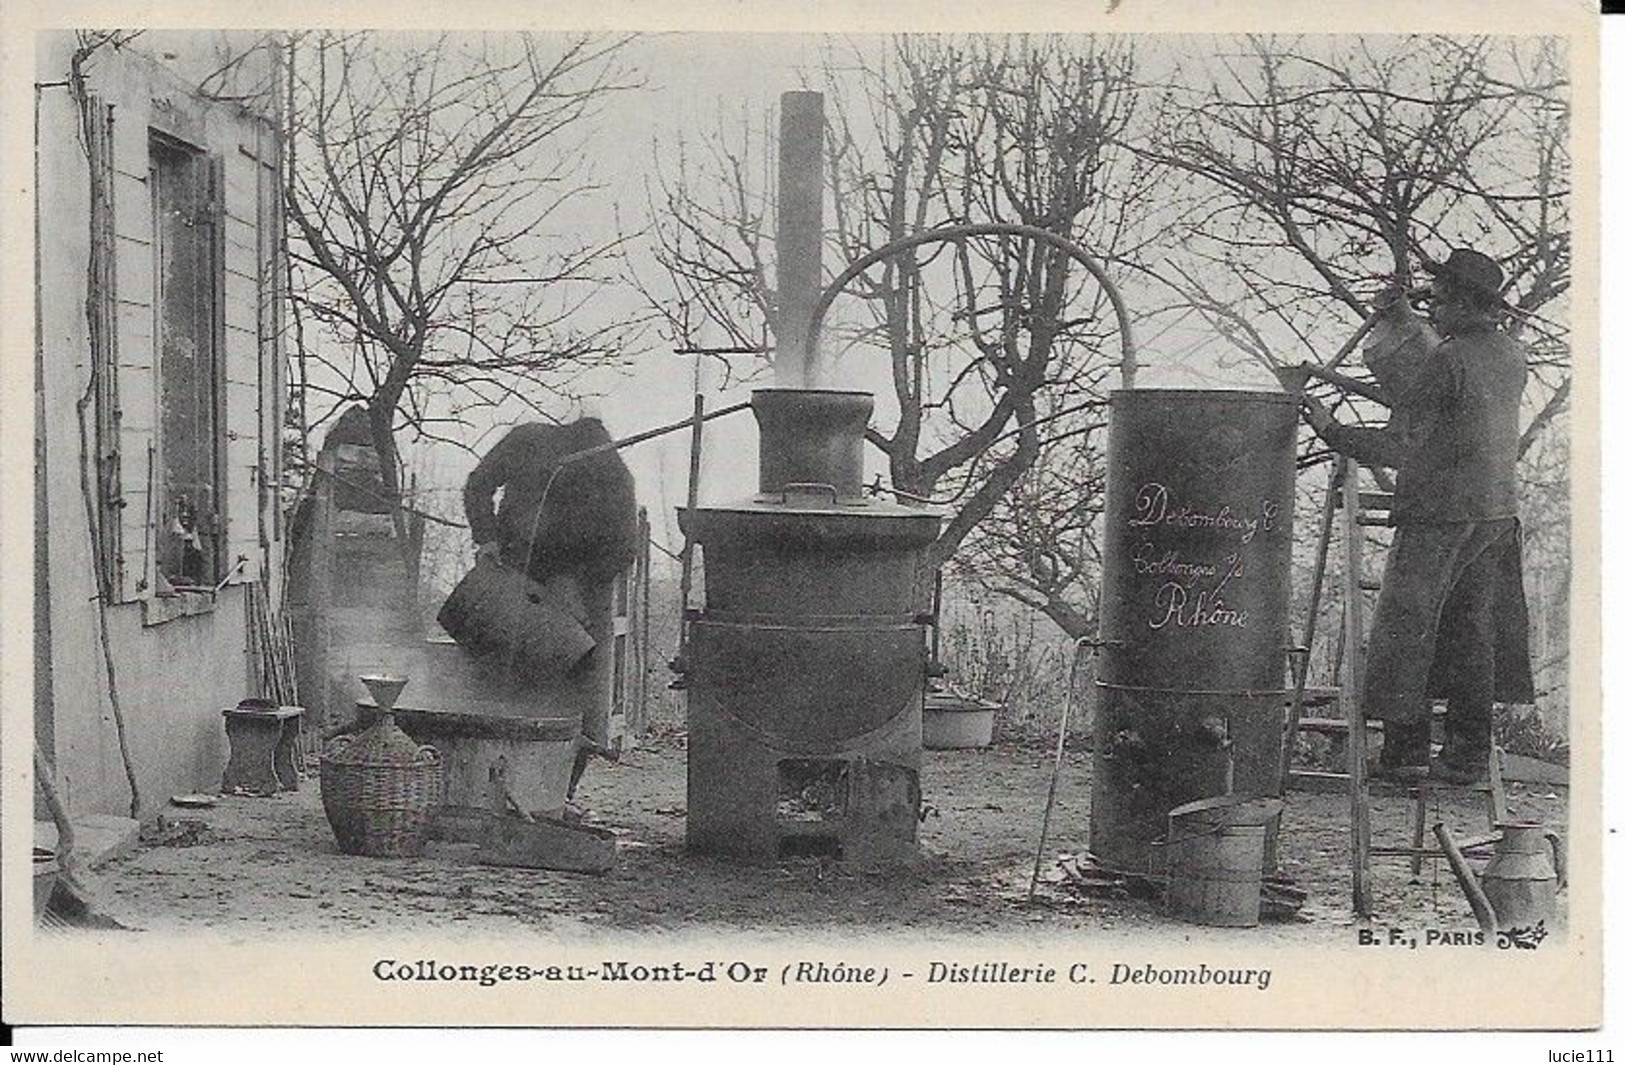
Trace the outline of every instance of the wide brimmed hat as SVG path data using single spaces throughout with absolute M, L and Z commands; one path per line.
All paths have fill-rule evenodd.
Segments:
M 1431 264 L 1424 263 L 1423 268 L 1435 276 L 1446 277 L 1467 288 L 1478 292 L 1504 305 L 1501 290 L 1504 280 L 1504 273 L 1496 261 L 1483 253 L 1468 248 L 1455 248 L 1444 262 Z

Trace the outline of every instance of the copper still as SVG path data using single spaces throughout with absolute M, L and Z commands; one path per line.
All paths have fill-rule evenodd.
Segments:
M 704 607 L 689 619 L 687 843 L 695 850 L 756 862 L 811 855 L 879 863 L 905 859 L 916 851 L 920 809 L 921 721 L 929 611 L 928 550 L 940 531 L 937 511 L 863 496 L 862 436 L 874 403 L 868 393 L 809 389 L 761 389 L 751 398 L 761 440 L 758 494 L 732 504 L 679 510 L 681 528 L 703 551 Z

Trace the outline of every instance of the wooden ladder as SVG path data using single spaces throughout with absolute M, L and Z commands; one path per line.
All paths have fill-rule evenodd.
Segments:
M 1365 679 L 1366 594 L 1380 590 L 1380 582 L 1364 577 L 1365 528 L 1392 525 L 1390 493 L 1361 491 L 1359 487 L 1359 465 L 1340 455 L 1333 468 L 1322 510 L 1304 649 L 1295 667 L 1293 699 L 1289 710 L 1283 757 L 1287 786 L 1310 787 L 1332 782 L 1346 785 L 1350 803 L 1352 888 L 1354 912 L 1362 918 L 1371 916 L 1371 858 L 1376 857 L 1409 857 L 1412 876 L 1419 874 L 1424 858 L 1444 858 L 1443 852 L 1426 844 L 1427 809 L 1436 792 L 1482 791 L 1492 835 L 1462 843 L 1462 850 L 1482 848 L 1496 839 L 1497 825 L 1507 819 L 1499 749 L 1492 748 L 1487 784 L 1457 785 L 1427 780 L 1401 789 L 1411 802 L 1411 838 L 1409 846 L 1373 846 L 1371 839 L 1370 783 L 1367 778 L 1368 728 L 1381 725 L 1365 719 L 1362 696 Z M 1313 642 L 1335 517 L 1341 509 L 1344 564 L 1342 588 L 1344 647 L 1337 688 L 1307 688 L 1308 652 Z M 1346 736 L 1346 773 L 1306 773 L 1290 769 L 1292 756 L 1299 731 L 1320 731 Z M 1326 705 L 1336 701 L 1342 716 L 1305 718 L 1304 708 L 1313 704 Z

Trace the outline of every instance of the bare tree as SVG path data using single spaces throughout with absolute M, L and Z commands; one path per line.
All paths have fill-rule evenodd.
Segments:
M 1244 357 L 1267 366 L 1326 358 L 1370 310 L 1370 299 L 1386 284 L 1411 285 L 1416 264 L 1429 264 L 1454 244 L 1474 243 L 1506 264 L 1514 327 L 1530 343 L 1535 378 L 1524 446 L 1566 403 L 1569 356 L 1563 301 L 1569 286 L 1567 77 L 1561 44 L 1548 39 L 1334 38 L 1329 42 L 1250 37 L 1223 40 L 1203 71 L 1182 70 L 1163 102 L 1156 133 L 1144 153 L 1186 178 L 1187 211 L 1173 222 L 1184 254 L 1166 260 L 1157 275 Z
M 1049 617 L 1067 636 L 1075 638 L 1097 631 L 1101 562 L 1097 525 L 1104 508 L 1104 410 L 1095 409 L 1075 421 L 1074 437 L 1048 441 L 1036 462 L 1025 471 L 1008 494 L 973 531 L 949 564 L 953 571 Z
M 1105 294 L 1068 254 L 1045 242 L 1013 235 L 979 235 L 908 250 L 883 260 L 850 284 L 825 335 L 834 362 L 879 355 L 889 368 L 891 388 L 879 405 L 890 424 L 870 429 L 868 440 L 885 455 L 893 489 L 947 503 L 951 514 L 936 551 L 944 560 L 978 537 L 983 559 L 1030 560 L 1041 572 L 1027 575 L 1025 588 L 1050 587 L 1040 607 L 1073 624 L 1063 587 L 1079 571 L 1072 556 L 1060 567 L 1047 547 L 986 541 L 1039 531 L 1012 511 L 989 521 L 1051 446 L 1085 447 L 1105 385 L 1113 375 L 1119 340 Z M 829 201 L 833 206 L 826 256 L 839 268 L 893 242 L 944 226 L 994 222 L 1031 226 L 1086 246 L 1106 261 L 1133 256 L 1150 238 L 1145 223 L 1152 170 L 1122 146 L 1138 101 L 1134 54 L 1127 45 L 1095 40 L 897 38 L 877 58 L 858 49 L 829 55 L 821 73 L 829 106 Z M 667 306 L 667 323 L 674 344 L 728 355 L 766 347 L 774 325 L 775 295 L 769 284 L 771 205 L 749 141 L 730 143 L 719 137 L 706 142 L 655 193 L 657 255 L 679 297 Z M 1035 478 L 1026 502 L 1041 495 Z
M 295 305 L 318 367 L 304 387 L 337 408 L 355 400 L 365 404 L 388 488 L 400 492 L 396 433 L 408 429 L 418 438 L 446 439 L 448 426 L 466 426 L 469 412 L 514 401 L 545 417 L 544 397 L 570 388 L 585 370 L 619 361 L 632 326 L 594 320 L 585 305 L 618 271 L 626 238 L 584 226 L 581 207 L 604 189 L 583 166 L 583 144 L 604 98 L 633 85 L 620 62 L 627 38 L 314 33 L 289 44 L 287 190 Z

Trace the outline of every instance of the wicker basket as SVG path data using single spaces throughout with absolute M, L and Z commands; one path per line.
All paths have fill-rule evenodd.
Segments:
M 375 724 L 359 734 L 334 738 L 320 759 L 320 785 L 324 809 L 342 853 L 381 857 L 410 857 L 422 854 L 428 825 L 443 799 L 444 775 L 440 756 L 432 746 L 419 746 L 394 724 L 392 713 L 383 713 Z

